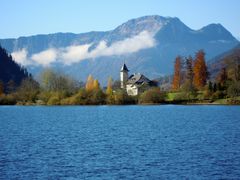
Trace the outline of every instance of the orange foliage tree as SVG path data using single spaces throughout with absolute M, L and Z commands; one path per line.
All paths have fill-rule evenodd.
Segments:
M 181 82 L 181 72 L 182 68 L 181 57 L 179 56 L 177 56 L 175 60 L 174 70 L 174 74 L 173 78 L 172 87 L 173 90 L 178 90 L 180 88 Z
M 196 55 L 194 65 L 193 71 L 194 73 L 193 83 L 196 88 L 199 89 L 203 88 L 206 84 L 208 76 L 207 67 L 205 61 L 205 54 L 203 50 L 201 50 L 196 53 Z

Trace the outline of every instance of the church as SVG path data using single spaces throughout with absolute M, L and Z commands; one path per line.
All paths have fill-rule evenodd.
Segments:
M 153 81 L 150 80 L 142 74 L 138 73 L 135 73 L 129 76 L 128 75 L 129 70 L 128 69 L 125 63 L 124 63 L 120 71 L 120 76 L 121 88 L 126 90 L 126 91 L 128 95 L 135 96 L 148 89 L 152 87 L 158 86 L 157 85 L 157 83 Z

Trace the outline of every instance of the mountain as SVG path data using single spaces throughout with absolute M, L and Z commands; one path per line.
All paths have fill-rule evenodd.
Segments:
M 226 68 L 229 73 L 227 74 L 231 75 L 234 71 L 234 69 L 238 67 L 240 64 L 240 44 L 234 47 L 234 48 L 219 55 L 215 57 L 210 60 L 209 59 L 208 65 L 210 74 L 212 79 L 215 79 L 218 74 L 221 70 L 222 68 Z
M 10 52 L 11 52 L 16 61 L 26 66 L 34 75 L 38 72 L 45 66 L 49 66 L 72 75 L 80 80 L 85 81 L 86 77 L 90 74 L 99 79 L 101 83 L 105 83 L 109 75 L 115 79 L 119 79 L 119 72 L 121 65 L 125 62 L 130 70 L 130 73 L 139 72 L 144 73 L 147 77 L 154 78 L 164 74 L 171 74 L 173 70 L 173 61 L 177 55 L 188 56 L 189 54 L 193 55 L 197 50 L 202 49 L 206 52 L 206 58 L 210 59 L 234 47 L 239 43 L 237 39 L 232 36 L 230 32 L 225 29 L 221 24 L 211 24 L 206 26 L 199 30 L 194 30 L 188 27 L 177 18 L 156 16 L 146 16 L 130 20 L 124 23 L 113 30 L 104 32 L 92 32 L 79 34 L 69 33 L 60 33 L 45 35 L 40 35 L 25 37 L 20 37 L 16 39 L 1 39 L 0 44 Z
M 26 70 L 20 66 L 14 61 L 13 60 L 11 56 L 9 55 L 8 54 L 5 49 L 3 49 L 0 45 L 0 80 L 4 87 L 5 87 L 4 90 L 7 91 L 7 87 L 11 85 L 12 87 L 10 88 L 13 88 L 21 84 L 22 79 L 26 78 L 30 76 Z

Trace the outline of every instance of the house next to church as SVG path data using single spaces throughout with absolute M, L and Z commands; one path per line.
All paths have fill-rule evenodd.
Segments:
M 158 86 L 157 85 L 157 83 L 153 81 L 150 80 L 142 74 L 138 73 L 133 74 L 129 76 L 128 75 L 129 70 L 128 69 L 125 63 L 124 63 L 120 71 L 120 76 L 121 88 L 126 90 L 127 94 L 133 96 L 135 96 L 144 91 L 152 87 Z

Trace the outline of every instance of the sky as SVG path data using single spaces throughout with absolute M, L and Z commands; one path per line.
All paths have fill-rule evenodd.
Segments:
M 92 0 L 11 0 L 1 0 L 0 5 L 0 15 L 1 19 L 0 38 L 16 38 L 22 36 L 26 36 L 40 34 L 46 34 L 60 32 L 67 32 L 80 33 L 92 31 L 106 31 L 111 30 L 130 19 L 148 15 L 159 15 L 164 16 L 177 17 L 188 26 L 193 29 L 199 29 L 211 23 L 220 23 L 233 34 L 236 38 L 240 39 L 240 15 L 239 10 L 240 4 L 240 0 L 167 0 Z

